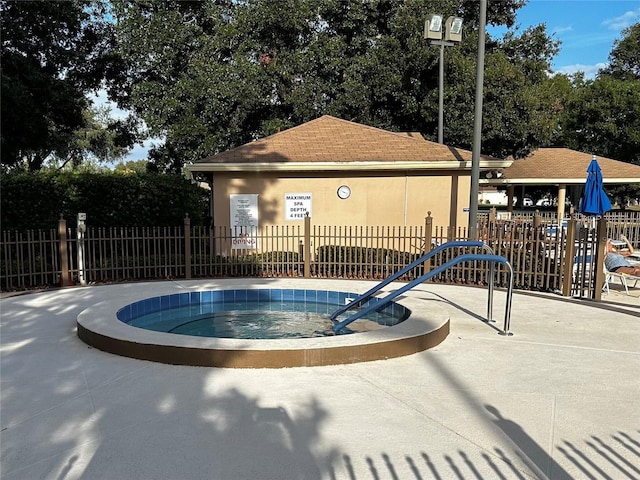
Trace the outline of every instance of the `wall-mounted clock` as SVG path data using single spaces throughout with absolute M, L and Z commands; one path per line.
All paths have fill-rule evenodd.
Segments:
M 341 199 L 345 199 L 349 198 L 351 194 L 351 190 L 349 186 L 345 185 L 343 185 L 338 188 L 337 193 L 338 197 Z

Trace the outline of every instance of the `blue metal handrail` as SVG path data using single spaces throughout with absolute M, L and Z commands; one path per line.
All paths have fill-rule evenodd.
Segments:
M 483 247 L 492 250 L 481 241 L 451 241 L 438 246 L 399 271 L 393 274 L 363 294 L 362 294 L 347 304 L 341 307 L 331 314 L 330 319 L 335 320 L 341 314 L 353 307 L 363 302 L 390 283 L 394 281 L 442 251 L 446 249 L 458 247 Z
M 335 333 L 351 323 L 367 314 L 380 309 L 397 297 L 405 292 L 431 278 L 449 268 L 460 263 L 470 261 L 486 261 L 491 262 L 491 273 L 493 273 L 493 264 L 498 263 L 505 264 L 508 268 L 510 273 L 505 312 L 504 328 L 501 334 L 506 335 L 512 335 L 509 330 L 513 285 L 513 270 L 510 264 L 506 258 L 497 255 L 477 254 L 463 254 L 412 281 L 395 291 L 373 303 L 365 307 L 344 320 L 335 325 L 332 329 Z M 489 296 L 488 321 L 491 321 L 491 306 L 493 299 L 493 280 L 491 277 L 489 287 Z

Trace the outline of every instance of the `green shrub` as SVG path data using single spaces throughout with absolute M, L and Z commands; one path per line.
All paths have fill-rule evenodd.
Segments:
M 82 212 L 87 213 L 87 224 L 91 226 L 173 226 L 182 224 L 185 214 L 189 214 L 192 225 L 207 225 L 209 221 L 207 192 L 180 176 L 142 173 L 130 174 L 112 173 L 83 173 L 42 171 L 37 173 L 12 173 L 3 175 L 0 181 L 2 193 L 0 200 L 1 225 L 3 230 L 12 229 L 18 230 L 48 228 L 54 228 L 61 215 L 73 226 L 77 213 Z
M 321 276 L 352 278 L 383 278 L 405 267 L 417 259 L 420 255 L 391 249 L 348 246 L 326 245 L 318 248 L 316 252 L 317 274 Z M 411 279 L 420 276 L 423 271 L 422 266 L 418 266 L 406 275 L 403 279 Z

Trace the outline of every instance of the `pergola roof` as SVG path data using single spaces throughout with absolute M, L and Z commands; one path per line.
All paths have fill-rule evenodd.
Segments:
M 193 171 L 287 170 L 306 171 L 313 170 L 383 169 L 458 169 L 469 170 L 471 166 L 472 152 L 425 140 L 419 133 L 397 133 L 348 121 L 326 115 L 309 122 L 198 161 L 186 168 Z M 479 161 L 484 168 L 497 168 L 508 166 L 509 162 L 483 155 Z
M 514 161 L 509 167 L 502 169 L 502 178 L 482 181 L 486 184 L 534 184 L 538 185 L 557 184 L 583 184 L 586 180 L 588 166 L 594 155 L 565 148 L 540 148 L 524 159 Z M 604 183 L 614 184 L 629 183 L 640 183 L 640 166 L 603 157 L 596 157 L 601 168 Z

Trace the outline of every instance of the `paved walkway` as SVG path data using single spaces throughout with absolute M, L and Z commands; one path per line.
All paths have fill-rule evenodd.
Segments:
M 617 299 L 618 293 L 609 294 L 611 310 L 593 308 L 583 302 L 558 302 L 557 298 L 515 294 L 511 326 L 513 338 L 496 334 L 503 315 L 504 293 L 497 291 L 494 312 L 497 328 L 480 320 L 486 311 L 486 291 L 475 288 L 425 284 L 410 293 L 424 300 L 424 308 L 437 304 L 451 314 L 451 335 L 438 347 L 412 356 L 360 364 L 306 368 L 246 370 L 172 366 L 120 357 L 88 347 L 75 336 L 76 315 L 91 304 L 137 293 L 142 298 L 168 291 L 254 284 L 251 280 L 229 281 L 180 281 L 76 288 L 9 297 L 1 300 L 1 366 L 0 466 L 2 479 L 231 479 L 376 479 L 411 480 L 442 479 L 640 479 L 640 311 L 637 297 Z M 371 283 L 330 281 L 331 288 L 346 284 L 352 290 L 364 291 Z M 302 280 L 258 280 L 261 284 L 316 285 Z

